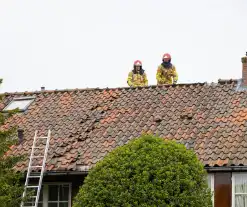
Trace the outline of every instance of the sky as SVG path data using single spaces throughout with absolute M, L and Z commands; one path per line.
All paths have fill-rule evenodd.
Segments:
M 172 63 L 176 66 L 179 77 L 178 83 L 207 82 L 216 82 L 220 79 L 241 78 L 242 74 L 241 58 L 247 52 L 247 0 L 241 0 L 110 0 L 75 0 L 71 1 L 57 0 L 23 0 L 19 1 L 7 0 L 0 0 L 0 76 L 3 80 L 0 92 L 31 91 L 39 90 L 42 85 L 48 90 L 61 89 L 88 88 L 105 88 L 126 87 L 127 76 L 132 67 L 135 60 L 140 59 L 147 74 L 150 85 L 156 85 L 155 75 L 164 53 L 169 52 L 172 57 Z

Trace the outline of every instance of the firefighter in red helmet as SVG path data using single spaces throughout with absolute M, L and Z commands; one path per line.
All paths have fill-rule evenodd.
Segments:
M 157 83 L 158 85 L 165 84 L 176 84 L 178 79 L 178 74 L 177 74 L 175 66 L 171 63 L 171 55 L 167 53 L 163 55 L 162 62 L 160 66 L 158 67 L 156 75 Z
M 140 60 L 136 60 L 134 63 L 133 69 L 130 73 L 129 71 L 127 82 L 130 87 L 147 86 L 148 84 L 148 82 L 146 74 L 142 67 L 142 62 Z

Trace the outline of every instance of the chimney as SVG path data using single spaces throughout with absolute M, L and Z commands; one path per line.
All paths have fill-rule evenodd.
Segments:
M 242 85 L 243 87 L 247 87 L 247 53 L 246 51 L 246 56 L 244 57 L 242 57 Z
M 17 131 L 18 141 L 19 145 L 23 140 L 24 134 L 24 130 L 19 128 Z
M 45 87 L 43 85 L 41 88 L 41 91 L 44 91 L 45 89 Z

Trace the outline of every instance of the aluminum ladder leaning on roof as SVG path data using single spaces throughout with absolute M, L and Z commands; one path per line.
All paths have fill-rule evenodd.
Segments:
M 45 170 L 45 166 L 48 152 L 51 133 L 50 129 L 49 131 L 48 129 L 48 136 L 38 137 L 38 130 L 35 131 L 34 139 L 30 156 L 28 169 L 26 177 L 25 185 L 24 190 L 22 197 L 25 201 L 22 201 L 20 206 L 23 207 L 36 207 L 38 206 L 39 198 L 42 186 L 43 174 Z M 43 164 L 41 165 L 33 165 L 34 160 L 37 160 L 35 161 Z M 35 196 L 30 196 L 29 198 L 28 191 L 29 190 L 31 190 L 30 194 L 34 192 Z M 45 143 L 39 143 L 38 144 L 39 140 L 45 140 Z M 34 171 L 35 169 L 39 169 L 41 170 L 37 172 L 37 171 L 38 170 Z M 40 154 L 36 155 L 37 151 Z M 26 195 L 27 196 L 27 200 L 25 200 Z M 39 145 L 44 145 L 42 146 Z

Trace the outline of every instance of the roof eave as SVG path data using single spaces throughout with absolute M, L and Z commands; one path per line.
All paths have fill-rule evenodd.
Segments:
M 247 166 L 206 166 L 205 169 L 206 170 L 209 172 L 227 172 L 231 171 L 232 172 L 236 172 L 247 171 Z

